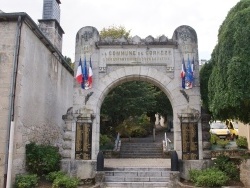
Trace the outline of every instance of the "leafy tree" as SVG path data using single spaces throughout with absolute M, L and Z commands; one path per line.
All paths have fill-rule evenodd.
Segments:
M 226 18 L 219 29 L 218 39 L 218 43 L 213 52 L 211 60 L 215 64 L 208 82 L 208 88 L 209 110 L 213 113 L 214 117 L 220 119 L 233 118 L 237 118 L 245 123 L 250 122 L 250 79 L 249 75 L 250 65 L 250 24 L 249 20 L 250 16 L 250 0 L 242 0 L 233 7 L 229 12 Z
M 147 136 L 151 131 L 152 133 L 152 127 L 150 124 L 149 119 L 146 114 L 142 114 L 142 115 L 138 117 L 139 116 L 134 117 L 130 117 L 125 120 L 120 124 L 116 127 L 116 131 L 120 133 L 122 135 L 120 136 L 131 137 L 142 137 Z
M 68 64 L 68 66 L 69 64 L 71 68 L 74 69 L 74 64 L 72 62 L 71 58 L 66 56 L 64 57 L 66 61 Z
M 130 36 L 130 31 L 132 30 L 128 30 L 128 32 L 124 26 L 113 26 L 115 25 L 111 26 L 107 28 L 103 28 L 100 32 L 100 37 L 103 38 L 110 37 L 114 39 L 116 39 L 124 37 L 126 39 L 128 39 Z
M 156 105 L 154 111 L 154 112 L 158 112 L 161 115 L 166 118 L 168 114 L 169 115 L 173 115 L 172 106 L 168 98 L 164 92 L 157 87 L 155 87 L 155 88 L 157 92 L 155 98 L 156 96 Z M 155 113 L 154 114 L 155 116 Z
M 208 105 L 209 107 L 208 100 L 208 84 L 209 78 L 212 72 L 213 64 L 213 62 L 209 61 L 210 62 L 205 63 L 202 67 L 200 71 L 200 89 L 202 104 L 202 106 L 205 111 L 205 112 L 209 113 L 209 109 Z
M 154 118 L 156 113 L 158 112 L 166 117 L 167 114 L 172 114 L 172 107 L 166 95 L 158 88 L 153 85 L 146 82 L 136 81 L 131 81 L 118 86 L 111 91 L 107 96 L 104 101 L 102 105 L 101 112 L 101 132 L 104 133 L 115 131 L 115 127 L 122 123 L 123 121 L 132 117 L 140 116 L 146 113 L 149 117 Z M 105 119 L 107 121 L 102 121 Z
M 131 81 L 118 86 L 109 93 L 105 99 L 102 105 L 101 112 L 102 115 L 107 115 L 110 119 L 112 124 L 118 124 L 127 118 L 131 116 L 139 116 L 145 112 L 150 111 L 152 111 L 155 107 L 156 103 L 155 98 L 155 88 L 153 85 L 143 82 L 135 81 Z

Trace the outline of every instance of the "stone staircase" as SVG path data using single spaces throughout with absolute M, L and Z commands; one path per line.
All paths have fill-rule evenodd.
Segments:
M 163 146 L 164 132 L 159 132 L 156 136 L 154 140 L 151 136 L 144 138 L 135 138 L 127 139 L 129 138 L 122 139 L 121 143 L 120 154 L 120 158 L 112 159 L 105 159 L 104 172 L 102 181 L 102 185 L 107 188 L 116 187 L 116 188 L 129 187 L 129 188 L 133 187 L 140 188 L 144 187 L 155 188 L 163 188 L 169 187 L 174 188 L 173 182 L 169 177 L 180 177 L 178 176 L 169 175 L 174 173 L 170 171 L 170 161 L 163 153 Z
M 152 142 L 134 142 L 136 143 L 130 142 L 122 142 L 120 152 L 120 158 L 163 158 L 163 147 L 162 142 L 154 142 L 150 141 Z
M 155 137 L 155 139 L 154 140 L 152 135 L 144 138 L 132 138 L 129 140 L 128 138 L 124 139 L 121 140 L 120 157 L 121 158 L 163 158 L 167 157 L 163 154 L 163 143 L 165 131 L 161 131 L 163 132 L 158 132 Z
M 138 188 L 145 187 L 156 188 L 154 187 L 161 188 L 165 187 L 164 188 L 168 187 L 169 182 L 170 178 L 170 170 L 169 168 L 157 167 L 122 167 L 118 168 L 111 168 L 105 169 L 105 180 L 104 187 L 108 188 L 113 187 L 119 188 L 122 187 L 134 187 Z

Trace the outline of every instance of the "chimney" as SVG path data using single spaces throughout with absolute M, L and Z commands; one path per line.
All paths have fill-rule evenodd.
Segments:
M 39 21 L 39 27 L 44 34 L 59 51 L 62 52 L 62 39 L 64 32 L 60 25 L 60 8 L 59 4 L 61 4 L 60 0 L 44 0 L 43 5 L 43 15 L 41 20 L 37 20 Z

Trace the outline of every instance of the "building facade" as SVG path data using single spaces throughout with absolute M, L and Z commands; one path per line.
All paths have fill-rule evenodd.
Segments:
M 26 13 L 1 13 L 0 18 L 0 110 L 0 187 L 9 186 L 14 182 L 15 175 L 20 173 L 25 172 L 25 145 L 33 141 L 42 144 L 50 144 L 61 148 L 62 142 L 62 127 L 64 123 L 61 116 L 72 106 L 73 88 L 73 71 L 64 59 L 59 48 L 53 44 Z

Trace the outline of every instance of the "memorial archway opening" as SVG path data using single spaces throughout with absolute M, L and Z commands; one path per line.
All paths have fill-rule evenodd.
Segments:
M 101 107 L 100 116 L 100 149 L 106 149 L 113 146 L 109 142 L 118 137 L 131 139 L 136 138 L 154 137 L 153 139 L 149 138 L 145 141 L 151 140 L 152 142 L 155 141 L 155 130 L 157 133 L 166 131 L 170 132 L 174 128 L 172 127 L 173 113 L 172 106 L 167 96 L 161 89 L 154 85 L 150 78 L 147 78 L 147 81 L 143 81 L 139 76 L 133 78 L 133 80 L 127 81 L 127 79 L 119 80 L 120 85 L 115 86 L 107 95 L 104 100 Z M 163 135 L 160 140 L 164 139 Z M 137 140 L 135 139 L 132 141 L 134 142 Z M 157 137 L 161 137 L 158 134 Z

